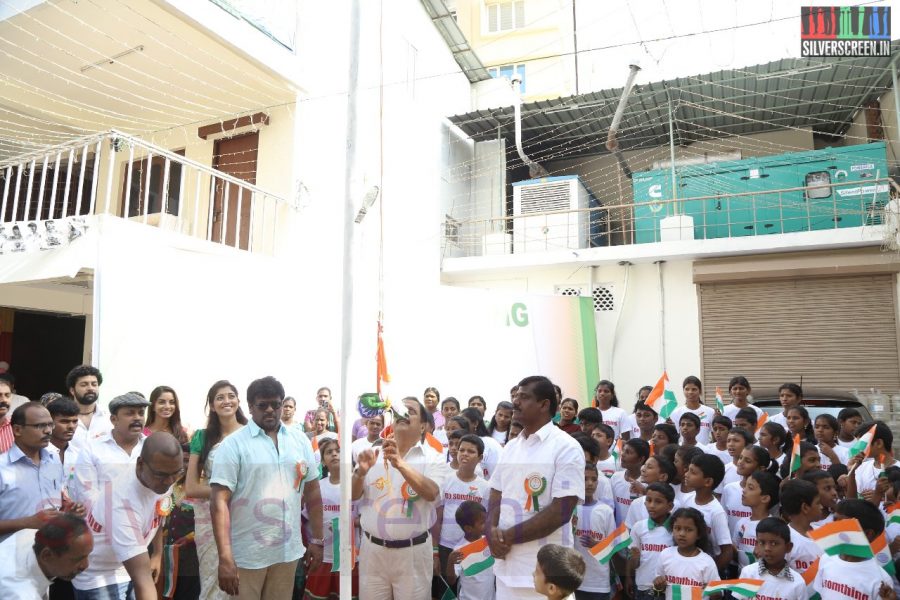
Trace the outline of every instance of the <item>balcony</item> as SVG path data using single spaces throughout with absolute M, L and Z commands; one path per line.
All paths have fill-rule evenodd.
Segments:
M 102 214 L 123 218 L 163 230 L 253 253 L 274 254 L 277 247 L 279 214 L 294 207 L 287 200 L 239 178 L 122 132 L 113 130 L 100 134 L 79 138 L 63 144 L 0 161 L 0 187 L 2 194 L 0 225 L 20 235 L 35 232 L 42 221 L 49 234 L 49 223 L 60 219 Z
M 892 192 L 900 191 L 887 177 L 864 182 L 845 182 L 767 191 L 701 196 L 683 200 L 663 199 L 634 204 L 612 204 L 565 210 L 554 210 L 475 220 L 449 220 L 444 223 L 442 233 L 444 272 L 571 263 L 595 264 L 625 260 L 649 261 L 671 257 L 695 257 L 822 247 L 877 245 L 893 235 L 897 222 L 895 201 L 891 202 Z

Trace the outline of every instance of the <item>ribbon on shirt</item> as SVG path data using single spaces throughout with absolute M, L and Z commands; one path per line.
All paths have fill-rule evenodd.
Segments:
M 408 484 L 410 483 L 404 481 L 401 487 L 401 493 L 406 507 L 406 516 L 410 519 L 413 515 L 414 502 L 419 499 L 419 494 Z
M 297 461 L 295 468 L 295 477 L 294 486 L 297 491 L 300 491 L 302 485 L 304 480 L 308 473 L 308 466 L 305 461 Z
M 525 511 L 531 511 L 533 506 L 534 512 L 540 512 L 539 497 L 546 489 L 547 483 L 547 479 L 538 473 L 534 473 L 527 476 L 524 482 L 524 487 L 526 495 Z

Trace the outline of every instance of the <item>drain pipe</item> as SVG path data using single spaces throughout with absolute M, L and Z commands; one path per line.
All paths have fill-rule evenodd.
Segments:
M 660 353 L 662 370 L 666 372 L 666 364 L 665 321 L 665 303 L 664 296 L 663 273 L 662 265 L 666 261 L 655 261 L 658 273 L 658 282 L 660 309 Z
M 511 81 L 513 96 L 513 100 L 515 123 L 515 137 L 516 149 L 519 157 L 522 161 L 529 169 L 529 175 L 531 179 L 543 177 L 549 175 L 548 171 L 538 163 L 530 159 L 524 152 L 522 143 L 521 104 L 521 96 L 520 85 L 521 79 L 518 75 L 514 75 Z
M 614 327 L 613 332 L 609 363 L 609 376 L 611 380 L 614 376 L 613 370 L 614 364 L 615 352 L 619 330 L 619 325 L 626 303 L 629 279 L 630 268 L 633 264 L 629 261 L 622 261 L 618 262 L 619 266 L 624 267 L 624 279 L 623 292 L 620 300 Z
M 632 172 L 624 156 L 619 148 L 617 137 L 619 126 L 624 113 L 628 98 L 633 88 L 635 78 L 640 70 L 639 66 L 635 64 L 629 65 L 630 72 L 611 123 L 606 144 L 606 148 L 615 156 L 625 176 L 630 179 L 632 178 Z

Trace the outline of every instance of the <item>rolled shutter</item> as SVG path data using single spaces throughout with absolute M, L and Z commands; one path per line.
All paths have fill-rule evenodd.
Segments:
M 746 376 L 754 388 L 776 387 L 786 382 L 802 382 L 805 387 L 845 390 L 877 388 L 887 393 L 900 392 L 900 365 L 893 274 L 766 281 L 704 283 L 699 286 L 701 323 L 702 373 L 707 396 L 711 399 L 717 385 L 725 388 L 729 379 L 738 374 Z

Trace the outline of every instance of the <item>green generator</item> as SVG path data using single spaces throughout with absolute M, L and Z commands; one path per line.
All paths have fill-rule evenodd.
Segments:
M 872 183 L 888 176 L 885 142 L 791 153 L 748 159 L 676 167 L 678 213 L 693 217 L 695 239 L 713 239 L 863 226 L 880 222 L 879 211 L 889 200 L 889 187 L 886 182 Z M 636 244 L 660 241 L 660 219 L 677 214 L 672 201 L 672 174 L 670 168 L 634 173 L 633 184 Z

